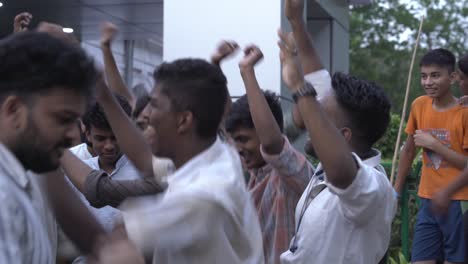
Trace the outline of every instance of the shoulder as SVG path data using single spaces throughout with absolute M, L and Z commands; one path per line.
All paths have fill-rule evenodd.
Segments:
M 413 101 L 412 106 L 413 108 L 418 107 L 422 107 L 428 104 L 431 104 L 432 100 L 429 96 L 424 95 L 417 98 Z

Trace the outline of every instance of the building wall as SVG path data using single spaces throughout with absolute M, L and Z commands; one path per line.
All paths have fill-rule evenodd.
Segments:
M 162 62 L 162 55 L 157 46 L 148 41 L 135 41 L 134 50 L 134 54 L 132 74 L 132 83 L 128 86 L 133 88 L 133 87 L 139 84 L 143 84 L 149 92 L 154 85 L 153 76 L 154 69 Z M 124 76 L 125 68 L 125 61 L 124 40 L 115 40 L 112 46 L 112 49 L 117 65 L 122 76 Z M 102 55 L 100 48 L 99 41 L 83 41 L 82 46 L 96 61 L 102 67 L 103 64 Z

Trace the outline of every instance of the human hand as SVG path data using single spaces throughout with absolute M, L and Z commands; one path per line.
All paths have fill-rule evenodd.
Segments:
M 223 40 L 218 46 L 216 50 L 212 55 L 211 58 L 211 62 L 216 65 L 220 66 L 221 61 L 235 54 L 239 47 L 238 45 L 235 41 L 231 41 Z
M 263 54 L 261 50 L 257 46 L 253 45 L 248 45 L 244 50 L 244 55 L 243 59 L 239 62 L 239 66 L 241 70 L 249 69 L 253 69 L 255 65 L 257 65 L 263 58 Z
M 101 46 L 109 46 L 116 35 L 118 31 L 118 30 L 117 26 L 109 22 L 106 22 L 102 25 L 101 30 L 101 41 L 100 39 Z
M 280 48 L 280 59 L 282 66 L 282 76 L 285 83 L 290 90 L 294 92 L 300 89 L 304 86 L 304 79 L 302 71 L 297 54 L 295 42 L 293 35 L 290 33 L 288 34 L 280 30 L 278 33 L 280 40 L 278 44 Z
M 32 19 L 32 15 L 31 14 L 27 12 L 25 12 L 18 14 L 14 19 L 14 33 L 18 33 L 24 31 L 26 31 L 28 28 Z
M 439 215 L 443 215 L 447 214 L 451 200 L 450 196 L 444 191 L 439 191 L 441 192 L 436 193 L 431 200 L 432 209 L 434 213 Z
M 436 144 L 440 144 L 439 140 L 437 139 L 429 133 L 419 130 L 417 130 L 415 135 L 413 136 L 415 143 L 416 146 L 421 147 L 432 150 L 438 145 Z
M 461 106 L 468 107 L 468 96 L 465 95 L 458 99 L 458 101 Z

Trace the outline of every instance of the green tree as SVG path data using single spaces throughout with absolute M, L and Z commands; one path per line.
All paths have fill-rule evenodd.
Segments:
M 450 50 L 459 56 L 467 52 L 468 44 L 466 34 L 468 30 L 468 2 L 455 0 L 374 0 L 373 4 L 359 8 L 352 8 L 351 13 L 350 40 L 350 72 L 362 78 L 372 80 L 382 85 L 393 101 L 393 111 L 400 115 L 402 109 L 411 57 L 419 25 L 419 20 L 422 15 L 426 16 L 419 48 L 414 70 L 410 93 L 409 104 L 418 96 L 424 94 L 419 84 L 418 60 L 428 49 L 442 47 Z M 454 88 L 457 94 L 458 89 Z

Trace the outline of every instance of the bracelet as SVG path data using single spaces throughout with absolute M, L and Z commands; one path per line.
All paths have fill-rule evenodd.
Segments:
M 317 95 L 316 89 L 313 86 L 313 85 L 306 81 L 304 83 L 304 87 L 303 87 L 291 95 L 295 103 L 297 103 L 298 99 L 302 97 L 309 96 L 316 97 Z

